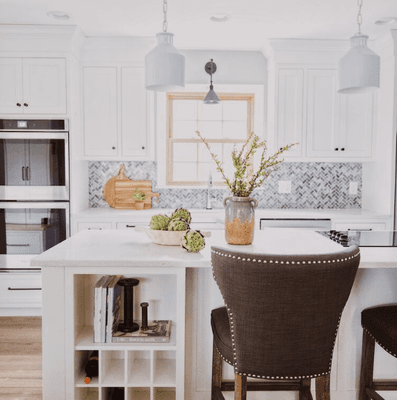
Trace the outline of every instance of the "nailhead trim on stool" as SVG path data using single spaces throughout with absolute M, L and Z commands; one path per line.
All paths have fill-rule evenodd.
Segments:
M 375 338 L 367 328 L 362 325 L 363 329 L 369 334 L 369 336 L 375 340 L 375 342 L 387 352 L 393 356 L 397 358 L 397 355 L 396 354 L 391 352 L 390 350 L 385 347 L 375 339 Z
M 234 337 L 233 319 L 233 315 L 226 303 L 222 294 L 222 297 L 228 313 L 231 333 L 233 351 L 233 355 L 234 361 L 232 362 L 223 357 L 219 350 L 217 349 L 222 359 L 226 361 L 229 364 L 234 366 L 234 372 L 240 375 L 257 378 L 264 379 L 280 379 L 284 380 L 289 379 L 300 379 L 313 378 L 330 374 L 331 370 L 332 363 L 333 351 L 332 352 L 328 371 L 316 374 L 290 377 L 278 376 L 264 376 L 251 374 L 247 374 L 239 371 L 238 369 L 236 353 Z M 248 258 L 246 259 L 238 256 L 234 256 L 211 250 L 215 254 L 225 257 L 235 258 L 244 261 L 260 262 L 267 263 L 267 260 L 253 259 L 252 260 Z M 338 322 L 335 334 L 335 337 L 333 345 L 333 350 L 334 350 L 343 309 L 339 316 Z M 361 253 L 359 252 L 352 256 L 335 260 L 332 260 L 334 262 L 346 261 L 353 258 L 358 256 Z M 307 261 L 308 264 L 313 263 L 331 263 L 331 260 L 327 261 Z M 213 278 L 217 284 L 217 281 L 214 272 L 213 266 L 212 265 Z M 300 262 L 291 261 L 291 265 L 292 264 L 300 264 Z M 306 263 L 306 261 L 302 261 L 302 265 Z M 273 259 L 268 262 L 273 263 Z M 279 263 L 276 260 L 274 263 Z M 290 262 L 286 262 L 288 265 Z M 280 263 L 283 264 L 282 260 Z

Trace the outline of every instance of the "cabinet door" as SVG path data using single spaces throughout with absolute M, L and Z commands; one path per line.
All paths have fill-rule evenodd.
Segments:
M 39 59 L 23 59 L 23 101 L 22 106 L 24 114 L 66 114 L 66 72 L 64 59 Z
M 353 95 L 340 95 L 340 106 L 339 151 L 341 157 L 370 157 L 371 155 L 373 124 L 373 113 L 374 93 L 364 93 Z
M 86 67 L 84 70 L 84 124 L 85 156 L 112 156 L 117 155 L 117 68 Z
M 283 158 L 302 156 L 302 141 L 303 119 L 303 69 L 281 69 L 278 71 L 277 104 L 277 146 L 280 148 L 288 144 L 299 142 L 299 145 L 292 147 L 290 150 L 283 154 Z
M 332 70 L 308 69 L 308 92 L 307 115 L 307 157 L 339 157 L 338 129 L 339 127 L 339 99 L 337 91 L 337 70 Z
M 19 114 L 23 113 L 22 100 L 23 97 L 22 92 L 22 60 L 17 58 L 0 58 L 0 113 L 8 113 Z
M 122 68 L 121 79 L 121 116 L 122 156 L 144 156 L 147 152 L 147 96 L 144 81 L 144 68 Z

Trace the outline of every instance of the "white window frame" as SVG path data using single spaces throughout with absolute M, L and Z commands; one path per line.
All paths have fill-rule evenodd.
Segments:
M 167 109 L 167 93 L 158 93 L 156 101 L 156 148 L 157 174 L 157 188 L 198 188 L 207 186 L 207 182 L 177 183 L 167 184 L 167 136 L 168 132 Z M 249 85 L 215 84 L 214 89 L 217 93 L 238 94 L 254 94 L 255 110 L 252 124 L 254 132 L 263 139 L 266 139 L 264 128 L 265 126 L 265 107 L 264 100 L 265 86 L 261 84 L 255 85 Z M 183 92 L 192 93 L 205 93 L 209 90 L 206 85 L 187 84 Z

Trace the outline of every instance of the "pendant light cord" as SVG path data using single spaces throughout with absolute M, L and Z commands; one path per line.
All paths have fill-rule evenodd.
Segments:
M 361 35 L 361 30 L 362 18 L 361 9 L 363 4 L 363 0 L 358 0 L 358 6 L 359 6 L 357 18 L 358 30 L 358 34 Z
M 163 24 L 163 32 L 167 32 L 168 25 L 167 18 L 167 9 L 168 7 L 167 0 L 163 0 L 163 19 L 164 17 Z

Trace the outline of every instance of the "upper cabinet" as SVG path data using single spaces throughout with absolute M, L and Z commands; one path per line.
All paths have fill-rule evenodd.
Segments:
M 0 113 L 11 114 L 66 114 L 66 74 L 65 59 L 48 58 L 0 58 Z
M 300 68 L 278 68 L 276 75 L 276 123 L 277 145 L 281 147 L 288 143 L 299 142 L 299 144 L 284 154 L 285 158 L 302 158 L 325 161 L 339 161 L 357 159 L 370 159 L 371 155 L 373 128 L 374 100 L 374 94 L 342 95 L 337 92 L 337 69 L 310 68 L 305 65 Z
M 83 67 L 84 89 L 84 141 L 85 145 L 84 154 L 87 158 L 96 159 L 100 158 L 109 160 L 132 159 L 147 159 L 151 157 L 150 144 L 150 115 L 149 96 L 144 85 L 144 69 L 139 67 Z

